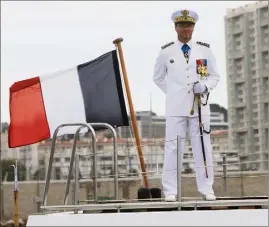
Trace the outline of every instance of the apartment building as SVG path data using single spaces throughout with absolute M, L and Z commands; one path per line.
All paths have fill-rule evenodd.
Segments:
M 241 161 L 247 163 L 242 167 L 246 169 L 268 170 L 268 157 L 269 145 L 268 122 L 269 118 L 268 103 L 269 96 L 268 73 L 268 1 L 260 1 L 258 2 L 234 9 L 228 9 L 225 18 L 226 57 L 227 79 L 228 103 L 229 131 L 229 150 L 238 150 Z
M 136 176 L 141 172 L 140 165 L 135 144 L 135 140 L 130 138 L 117 138 L 118 175 L 119 177 Z M 223 154 L 227 155 L 227 171 L 236 171 L 240 170 L 239 162 L 239 158 L 236 151 L 228 151 L 228 131 L 226 130 L 212 131 L 212 144 L 214 164 L 215 171 L 222 172 Z M 142 139 L 142 148 L 145 165 L 148 176 L 161 176 L 163 170 L 164 152 L 164 139 L 159 139 L 155 140 L 149 139 Z M 96 159 L 97 161 L 97 174 L 99 178 L 113 177 L 114 173 L 114 164 L 112 139 L 103 138 L 97 141 Z M 72 140 L 67 141 L 61 141 L 57 142 L 53 163 L 52 179 L 66 179 L 68 175 L 72 146 Z M 80 155 L 79 166 L 81 178 L 92 178 L 93 159 L 90 141 L 81 140 L 77 142 L 77 151 Z M 40 143 L 38 147 L 39 161 L 39 169 L 42 169 L 42 179 L 44 179 L 47 170 L 49 159 L 51 143 L 46 141 Z M 190 143 L 187 139 L 184 152 L 182 172 L 185 173 L 194 173 L 195 169 L 194 161 Z
M 2 134 L 2 139 L 1 143 L 3 151 L 1 159 L 16 159 L 27 166 L 27 175 L 26 180 L 45 180 L 48 169 L 49 160 L 51 151 L 51 141 L 45 141 L 16 149 L 9 149 L 7 146 L 7 131 Z M 141 171 L 134 138 L 117 138 L 117 143 L 118 173 L 119 177 L 133 176 L 137 176 Z M 228 130 L 212 131 L 212 143 L 215 171 L 222 172 L 222 155 L 226 154 L 228 164 L 227 171 L 235 171 L 239 170 L 239 160 L 236 151 L 228 151 Z M 143 155 L 148 176 L 161 176 L 163 170 L 164 150 L 164 138 L 159 139 L 141 139 Z M 70 165 L 73 140 L 64 138 L 57 141 L 52 165 L 52 179 L 58 180 L 67 178 Z M 113 177 L 114 173 L 113 144 L 113 140 L 106 138 L 97 138 L 97 148 L 96 153 L 97 167 L 96 171 L 99 178 L 105 177 Z M 93 153 L 91 139 L 83 138 L 77 141 L 76 153 L 80 154 L 79 163 L 80 177 L 86 179 L 92 178 L 93 171 Z M 194 173 L 194 161 L 190 141 L 187 140 L 184 152 L 182 173 Z

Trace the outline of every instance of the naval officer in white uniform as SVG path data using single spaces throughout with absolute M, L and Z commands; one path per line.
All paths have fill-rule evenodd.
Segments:
M 195 165 L 196 181 L 198 190 L 205 200 L 215 200 L 216 198 L 213 189 L 213 182 L 214 178 L 210 134 L 210 108 L 207 102 L 208 95 L 217 85 L 219 81 L 219 74 L 216 65 L 216 61 L 209 44 L 199 41 L 193 41 L 192 35 L 195 25 L 198 19 L 197 13 L 189 10 L 180 10 L 172 14 L 172 18 L 177 35 L 177 39 L 162 46 L 156 61 L 154 69 L 153 81 L 166 95 L 165 107 L 166 117 L 166 137 L 164 161 L 162 180 L 163 189 L 166 201 L 175 201 L 177 193 L 177 155 L 176 151 L 177 141 L 177 135 L 185 139 L 181 139 L 180 149 L 182 157 L 185 149 L 185 141 L 189 138 L 191 142 L 192 149 Z M 203 104 L 201 108 L 202 123 L 205 131 L 203 135 L 207 166 L 208 178 L 206 178 L 199 127 L 198 111 L 197 102 L 194 103 L 194 114 L 190 114 L 193 104 L 194 94 L 201 94 L 201 100 Z

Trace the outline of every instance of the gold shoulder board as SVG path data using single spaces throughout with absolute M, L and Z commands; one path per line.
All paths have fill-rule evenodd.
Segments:
M 169 42 L 171 43 L 168 43 L 161 47 L 163 49 L 164 49 L 172 45 L 173 44 L 175 43 L 173 42 Z
M 210 48 L 210 44 L 198 41 L 197 40 L 197 44 Z

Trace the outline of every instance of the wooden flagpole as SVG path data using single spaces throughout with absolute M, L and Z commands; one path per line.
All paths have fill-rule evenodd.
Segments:
M 18 216 L 18 180 L 17 165 L 17 161 L 16 159 L 16 164 L 11 166 L 15 167 L 14 168 L 14 221 L 15 227 L 19 227 Z
M 135 137 L 137 147 L 137 151 L 139 156 L 140 164 L 142 170 L 142 174 L 144 182 L 144 186 L 148 188 L 149 188 L 149 185 L 146 170 L 143 156 L 141 144 L 138 132 L 135 114 L 133 105 L 131 95 L 130 89 L 128 81 L 126 69 L 122 50 L 121 43 L 123 40 L 122 38 L 118 38 L 113 41 L 113 45 L 114 43 L 118 49 L 120 61 L 122 69 L 123 77 L 126 91 L 129 107 L 131 117 L 132 125 Z

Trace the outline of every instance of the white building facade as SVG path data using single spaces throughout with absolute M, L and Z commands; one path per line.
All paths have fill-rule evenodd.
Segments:
M 268 170 L 268 158 L 269 144 L 268 123 L 269 119 L 268 102 L 269 98 L 268 69 L 268 1 L 260 1 L 235 9 L 229 9 L 225 18 L 226 57 L 228 102 L 229 134 L 229 150 L 238 150 L 242 162 L 249 162 L 242 167 L 246 169 Z

